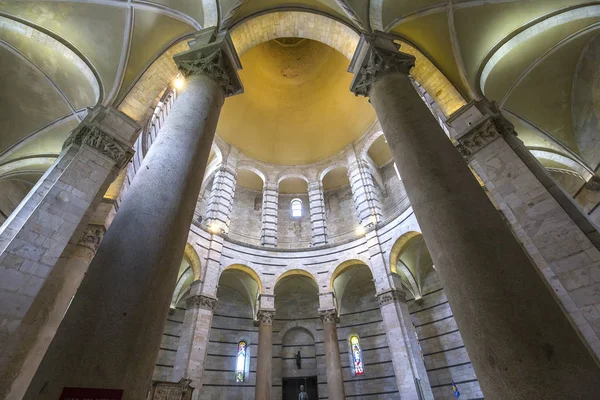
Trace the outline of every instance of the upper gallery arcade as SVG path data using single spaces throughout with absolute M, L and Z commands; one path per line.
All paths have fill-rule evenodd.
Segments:
M 578 0 L 161 0 L 31 0 L 0 3 L 0 309 L 0 399 L 55 399 L 75 398 L 216 400 L 325 399 L 596 399 L 600 380 L 600 151 L 599 120 L 600 4 Z

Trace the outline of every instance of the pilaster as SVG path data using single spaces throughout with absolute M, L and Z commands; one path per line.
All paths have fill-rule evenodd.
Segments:
M 600 279 L 593 278 L 600 275 L 598 242 L 598 233 L 590 222 L 574 203 L 557 185 L 544 168 L 518 138 L 512 124 L 503 117 L 495 104 L 484 100 L 470 103 L 455 113 L 448 121 L 456 146 L 488 190 L 489 195 L 503 214 L 537 267 L 553 289 L 564 309 L 596 355 L 600 357 L 600 318 L 593 310 L 600 306 Z
M 328 239 L 326 221 L 324 195 L 322 185 L 320 181 L 316 181 L 308 183 L 308 190 L 310 213 L 312 228 L 312 245 L 317 246 L 327 244 Z
M 19 362 L 14 353 L 19 346 L 19 342 L 29 336 L 29 329 L 34 336 L 44 323 L 43 318 L 23 324 L 23 320 L 34 303 L 39 292 L 46 281 L 51 279 L 60 256 L 71 241 L 77 243 L 83 235 L 93 211 L 100 202 L 107 188 L 133 154 L 130 148 L 140 127 L 136 123 L 117 110 L 99 106 L 92 110 L 67 139 L 59 156 L 17 208 L 0 228 L 0 280 L 5 285 L 0 285 L 0 318 L 3 322 L 0 332 L 0 376 L 10 367 L 11 362 Z M 10 387 L 13 376 L 2 380 L 0 387 L 6 388 Z M 60 275 L 57 280 L 69 279 Z
M 215 175 L 207 207 L 206 216 L 206 224 L 209 230 L 214 233 L 223 233 L 227 234 L 229 232 L 231 212 L 233 207 L 233 200 L 235 192 L 236 180 L 236 175 L 235 167 L 228 164 L 220 166 Z
M 261 226 L 261 244 L 264 246 L 273 247 L 277 247 L 278 205 L 278 184 L 271 182 L 265 182 L 263 189 L 262 223 Z
M 349 178 L 355 207 L 358 220 L 361 225 L 366 228 L 370 228 L 382 221 L 382 215 L 380 203 L 375 186 L 373 177 L 370 172 L 368 163 L 358 157 L 352 147 L 348 154 L 348 161 L 349 165 L 348 170 Z

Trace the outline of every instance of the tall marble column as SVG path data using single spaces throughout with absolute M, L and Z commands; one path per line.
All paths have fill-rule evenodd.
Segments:
M 27 344 L 37 340 L 36 336 L 45 328 L 46 319 L 31 316 L 48 305 L 37 297 L 46 281 L 70 280 L 60 269 L 54 270 L 70 241 L 77 243 L 82 236 L 94 210 L 101 201 L 106 189 L 133 155 L 130 148 L 139 129 L 136 123 L 117 110 L 99 106 L 92 110 L 67 139 L 59 156 L 0 229 L 0 395 L 11 386 L 25 359 L 29 358 Z M 29 364 L 35 370 L 37 365 Z
M 327 244 L 327 231 L 325 213 L 325 208 L 323 188 L 320 181 L 315 181 L 308 184 L 309 205 L 312 230 L 312 245 L 317 246 Z
M 433 395 L 427 374 L 424 362 L 420 354 L 414 328 L 410 320 L 410 314 L 405 299 L 405 294 L 402 290 L 391 289 L 377 294 L 378 303 L 380 307 L 383 321 L 386 331 L 386 335 L 400 396 L 404 400 L 433 400 Z
M 174 368 L 172 374 L 171 381 L 177 382 L 183 379 L 188 379 L 192 381 L 191 385 L 194 389 L 192 400 L 198 399 L 201 391 L 204 366 L 210 331 L 212 322 L 213 312 L 217 299 L 211 296 L 206 295 L 201 292 L 202 282 L 198 280 L 192 283 L 190 290 L 190 294 L 186 300 L 186 310 L 176 355 Z
M 186 85 L 161 129 L 158 139 L 149 150 L 108 231 L 26 394 L 25 399 L 56 400 L 64 387 L 108 388 L 123 390 L 123 400 L 138 400 L 146 397 L 170 303 L 203 175 L 221 108 L 226 97 L 240 93 L 242 89 L 236 70 L 240 67 L 229 36 L 221 36 L 209 44 L 212 31 L 201 31 L 190 43 L 190 50 L 175 56 L 175 61 L 187 77 Z
M 348 172 L 356 213 L 359 223 L 364 227 L 370 227 L 379 223 L 382 219 L 382 214 L 379 199 L 376 192 L 373 178 L 370 172 L 367 162 L 357 157 L 353 147 L 348 154 L 349 167 Z
M 274 310 L 258 310 L 259 335 L 258 344 L 258 353 L 255 390 L 255 400 L 270 400 L 271 396 L 272 380 L 272 322 L 275 312 Z
M 327 392 L 329 400 L 345 400 L 345 395 L 341 363 L 339 348 L 339 344 L 337 332 L 337 313 L 335 309 L 329 309 L 325 310 L 319 310 L 319 315 L 323 324 L 324 330 L 324 335 L 325 357 L 327 376 Z
M 414 57 L 400 52 L 392 37 L 378 33 L 361 38 L 350 68 L 355 74 L 351 89 L 356 94 L 370 97 L 399 170 L 414 211 L 441 279 L 486 399 L 532 399 L 567 398 L 594 399 L 600 377 L 600 369 L 565 316 L 549 290 L 467 166 L 413 87 L 408 75 L 415 62 Z
M 277 247 L 278 207 L 278 184 L 271 182 L 265 182 L 263 188 L 262 218 L 261 233 L 261 245 L 272 247 Z
M 215 175 L 208 202 L 206 214 L 206 224 L 211 231 L 215 233 L 219 232 L 229 233 L 231 212 L 233 207 L 233 200 L 235 192 L 236 178 L 236 172 L 234 167 L 228 164 L 220 166 Z

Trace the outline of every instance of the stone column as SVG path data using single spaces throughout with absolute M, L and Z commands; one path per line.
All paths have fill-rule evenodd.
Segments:
M 593 398 L 597 389 L 600 369 L 586 348 L 515 238 L 435 119 L 412 86 L 408 74 L 414 63 L 414 57 L 400 52 L 392 37 L 378 33 L 361 38 L 351 66 L 355 74 L 351 90 L 358 94 L 370 97 L 399 170 L 412 206 L 441 279 L 486 399 L 506 399 Z
M 239 93 L 242 87 L 236 72 L 239 66 L 230 38 L 224 36 L 209 44 L 211 30 L 200 32 L 190 44 L 191 50 L 175 55 L 175 60 L 187 78 L 185 87 L 161 129 L 158 139 L 149 150 L 108 231 L 26 394 L 25 399 L 56 400 L 65 386 L 117 389 L 124 391 L 123 400 L 145 399 L 150 382 L 182 256 L 220 111 L 225 97 Z
M 364 160 L 359 159 L 356 155 L 353 147 L 348 156 L 349 167 L 348 172 L 354 202 L 359 223 L 365 228 L 374 226 L 382 220 L 382 213 L 378 197 L 375 190 L 374 180 L 369 170 L 368 163 Z
M 191 387 L 194 387 L 193 400 L 198 399 L 201 391 L 204 366 L 214 308 L 217 300 L 216 298 L 201 293 L 202 282 L 198 280 L 192 283 L 190 290 L 190 294 L 186 300 L 186 310 L 179 343 L 177 350 L 174 368 L 172 374 L 171 380 L 177 382 L 183 379 L 188 379 L 192 381 Z
M 218 169 L 215 175 L 207 207 L 206 216 L 206 225 L 212 233 L 229 233 L 230 220 L 236 183 L 236 178 L 237 174 L 235 169 L 235 165 L 225 164 Z
M 327 244 L 328 239 L 327 234 L 324 197 L 323 188 L 321 182 L 317 181 L 308 183 L 309 206 L 310 210 L 310 215 L 312 227 L 312 245 L 317 246 Z
M 273 247 L 277 246 L 278 197 L 278 187 L 276 183 L 270 182 L 265 182 L 263 189 L 263 194 L 261 236 L 261 244 L 265 246 Z
M 2 398 L 13 399 L 19 399 L 23 397 L 64 315 L 84 276 L 91 261 L 95 254 L 104 234 L 104 226 L 88 226 L 80 240 L 75 244 L 69 246 L 61 256 L 24 318 L 19 332 L 24 332 L 19 336 L 21 340 L 12 362 L 8 367 L 3 378 L 7 385 L 1 394 Z
M 92 110 L 68 138 L 59 157 L 40 179 L 21 203 L 0 228 L 0 389 L 0 394 L 9 388 L 16 377 L 13 373 L 20 370 L 29 350 L 23 347 L 22 343 L 33 343 L 46 322 L 44 318 L 32 317 L 37 311 L 28 312 L 31 308 L 42 309 L 48 304 L 37 304 L 36 297 L 47 280 L 58 281 L 71 278 L 59 270 L 53 278 L 55 266 L 70 241 L 77 243 L 82 236 L 94 210 L 101 201 L 107 188 L 132 156 L 130 148 L 139 129 L 137 124 L 119 111 L 98 106 Z M 73 290 L 77 288 L 66 282 Z
M 413 324 L 410 320 L 410 314 L 405 299 L 405 293 L 398 289 L 392 289 L 378 293 L 377 297 L 386 331 L 386 335 L 395 373 L 400 396 L 404 400 L 433 400 L 433 395 L 425 365 L 419 351 Z
M 339 344 L 337 332 L 337 313 L 335 309 L 329 309 L 325 310 L 321 309 L 319 313 L 324 329 L 324 337 L 325 357 L 327 376 L 327 386 L 328 398 L 331 400 L 345 400 L 345 395 L 339 348 Z
M 596 261 L 600 259 L 599 240 L 600 236 L 593 225 L 583 214 L 570 197 L 561 190 L 545 169 L 519 139 L 511 123 L 503 117 L 495 104 L 485 100 L 468 104 L 456 112 L 448 121 L 452 128 L 452 137 L 457 147 L 485 185 L 491 197 L 501 210 L 540 271 L 552 287 L 563 307 L 597 356 L 600 356 L 600 316 L 594 310 L 600 306 L 600 283 L 595 279 L 589 279 L 600 271 Z
M 270 400 L 271 396 L 272 380 L 272 322 L 275 312 L 274 310 L 258 310 L 259 335 L 258 344 L 258 353 L 255 390 L 255 400 Z

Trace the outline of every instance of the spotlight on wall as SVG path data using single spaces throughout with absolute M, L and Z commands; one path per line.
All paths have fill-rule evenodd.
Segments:
M 181 90 L 183 87 L 185 82 L 184 79 L 185 78 L 179 77 L 175 79 L 173 83 L 175 88 L 178 90 Z
M 358 225 L 355 231 L 357 235 L 361 236 L 365 235 L 366 232 L 364 227 L 362 225 Z

